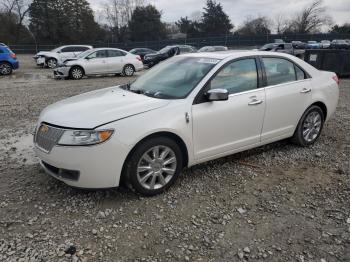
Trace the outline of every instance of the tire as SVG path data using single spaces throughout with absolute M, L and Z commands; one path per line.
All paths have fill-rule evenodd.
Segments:
M 127 181 L 125 181 L 129 188 L 145 196 L 153 196 L 161 193 L 168 189 L 176 180 L 182 170 L 183 164 L 183 157 L 180 148 L 176 142 L 169 138 L 163 137 L 158 137 L 154 138 L 151 138 L 136 146 L 136 147 L 126 161 L 123 173 L 123 178 Z
M 129 64 L 128 64 L 124 66 L 123 71 L 123 76 L 125 76 L 130 77 L 134 75 L 135 71 L 135 69 L 133 65 Z
M 84 75 L 84 70 L 79 66 L 75 66 L 70 69 L 69 74 L 70 79 L 77 80 L 81 79 Z
M 305 147 L 312 145 L 317 140 L 321 133 L 324 123 L 324 114 L 322 110 L 319 106 L 313 105 L 306 110 L 300 120 L 294 134 L 292 138 L 292 142 L 300 146 Z
M 13 69 L 11 65 L 12 64 L 10 64 L 6 62 L 0 62 L 0 75 L 8 75 L 12 74 Z
M 57 67 L 57 60 L 54 58 L 49 58 L 46 62 L 47 66 L 52 69 Z

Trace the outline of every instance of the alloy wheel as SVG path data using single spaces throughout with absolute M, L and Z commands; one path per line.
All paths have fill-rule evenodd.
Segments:
M 127 65 L 124 70 L 124 74 L 127 76 L 132 76 L 134 74 L 134 70 L 132 66 L 128 65 Z
M 74 79 L 78 79 L 82 78 L 83 74 L 82 70 L 78 68 L 73 68 L 72 72 L 71 73 L 71 74 Z
M 306 117 L 303 124 L 302 134 L 305 141 L 309 142 L 309 143 L 314 141 L 318 136 L 321 130 L 322 124 L 322 117 L 319 112 L 315 111 L 311 111 Z
M 57 65 L 57 61 L 54 59 L 49 59 L 47 62 L 48 67 L 51 68 L 55 68 Z
M 2 63 L 1 65 L 0 63 L 0 74 L 5 75 L 7 75 L 11 73 L 12 69 L 10 65 L 6 63 Z
M 137 178 L 140 185 L 146 189 L 153 190 L 162 188 L 169 183 L 169 182 L 175 174 L 177 166 L 177 161 L 175 152 L 170 148 L 166 146 L 155 146 L 150 149 L 144 153 L 138 163 L 137 168 Z

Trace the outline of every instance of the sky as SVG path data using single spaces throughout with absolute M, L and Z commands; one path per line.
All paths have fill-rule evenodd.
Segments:
M 236 28 L 244 21 L 246 17 L 251 16 L 263 15 L 272 18 L 281 15 L 288 17 L 312 2 L 314 0 L 216 0 L 223 5 L 225 11 L 229 16 Z M 191 17 L 192 13 L 202 11 L 202 9 L 205 4 L 206 0 L 148 0 L 148 2 L 156 6 L 160 10 L 162 11 L 162 20 L 166 22 L 176 22 L 182 15 L 182 17 L 186 16 Z M 350 0 L 324 0 L 324 5 L 326 8 L 327 12 L 332 18 L 335 23 L 342 24 L 346 22 L 350 22 Z M 108 0 L 88 0 L 95 11 L 100 10 L 103 3 L 108 2 Z

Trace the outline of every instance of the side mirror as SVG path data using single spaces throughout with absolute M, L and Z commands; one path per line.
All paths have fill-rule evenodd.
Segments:
M 211 89 L 206 92 L 206 96 L 209 101 L 223 101 L 228 100 L 229 96 L 229 94 L 228 90 L 224 89 Z

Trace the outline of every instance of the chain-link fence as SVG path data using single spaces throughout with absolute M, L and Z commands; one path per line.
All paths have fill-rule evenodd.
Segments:
M 128 50 L 138 47 L 145 47 L 158 50 L 168 45 L 183 44 L 191 45 L 199 48 L 204 46 L 219 45 L 227 46 L 232 49 L 255 48 L 261 46 L 266 43 L 274 42 L 277 39 L 282 39 L 286 42 L 297 41 L 307 42 L 313 40 L 315 41 L 341 39 L 350 39 L 350 34 L 287 34 L 283 35 L 274 34 L 270 35 L 248 36 L 230 35 L 215 37 L 189 38 L 177 39 L 168 39 L 157 41 L 131 42 L 115 43 L 104 42 L 92 43 L 73 43 L 76 44 L 89 44 L 95 47 L 113 47 Z M 65 44 L 74 44 L 72 43 L 59 43 L 48 45 L 38 44 L 30 44 L 10 45 L 10 48 L 16 53 L 24 53 L 33 54 L 39 51 L 48 51 Z

